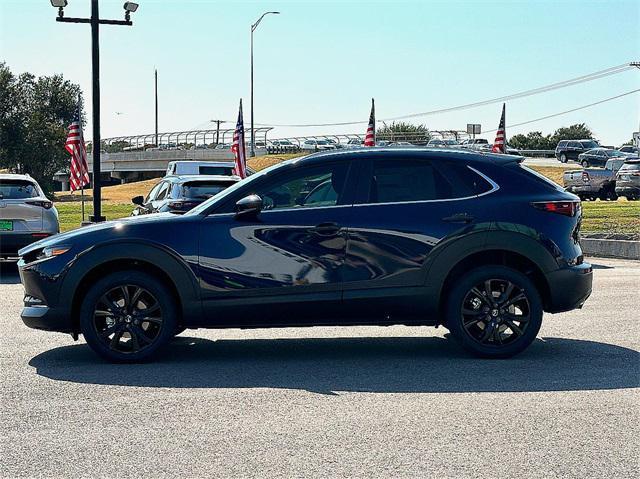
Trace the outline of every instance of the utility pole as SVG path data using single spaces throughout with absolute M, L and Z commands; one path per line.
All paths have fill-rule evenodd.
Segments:
M 154 72 L 155 94 L 155 147 L 157 148 L 159 147 L 158 142 L 158 80 L 157 69 L 155 69 Z
M 278 14 L 281 12 L 270 11 L 262 14 L 256 22 L 251 25 L 250 56 L 250 92 L 251 114 L 251 134 L 250 153 L 250 157 L 255 157 L 254 116 L 254 80 L 253 41 L 253 36 L 254 32 L 264 17 L 269 14 Z
M 70 23 L 89 23 L 91 27 L 92 59 L 92 104 L 93 142 L 92 148 L 93 168 L 93 216 L 89 217 L 92 222 L 100 222 L 106 219 L 101 213 L 101 163 L 100 154 L 101 150 L 100 127 L 100 98 L 99 65 L 99 24 L 132 26 L 129 13 L 137 11 L 138 4 L 133 2 L 124 2 L 125 20 L 114 20 L 100 19 L 98 0 L 91 0 L 91 18 L 84 18 L 64 17 L 64 8 L 67 4 L 67 0 L 50 0 L 52 6 L 58 8 L 58 16 L 55 21 Z
M 222 123 L 226 123 L 226 121 L 222 120 L 210 120 L 211 122 L 216 123 L 216 141 L 215 139 L 216 145 L 219 144 L 219 140 L 220 124 Z

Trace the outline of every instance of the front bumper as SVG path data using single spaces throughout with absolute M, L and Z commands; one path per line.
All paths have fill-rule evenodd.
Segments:
M 49 274 L 38 265 L 26 266 L 22 259 L 17 263 L 21 281 L 25 289 L 24 304 L 21 314 L 21 318 L 25 325 L 31 328 L 43 330 L 70 333 L 74 330 L 71 318 L 71 305 L 66 301 L 58 302 L 59 296 L 59 284 L 54 275 Z
M 640 186 L 616 186 L 615 190 L 616 194 L 620 196 L 629 195 L 640 195 Z
M 557 313 L 580 308 L 591 294 L 592 290 L 593 272 L 591 264 L 587 263 L 560 269 L 547 274 L 546 276 L 550 292 L 550 304 L 547 305 L 546 310 L 552 313 Z

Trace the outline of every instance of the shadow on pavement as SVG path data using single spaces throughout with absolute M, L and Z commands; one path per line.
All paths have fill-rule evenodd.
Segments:
M 0 284 L 16 284 L 20 283 L 20 279 L 16 262 L 8 262 L 0 261 Z
M 335 391 L 420 393 L 457 392 L 567 391 L 632 388 L 640 385 L 639 369 L 640 353 L 623 347 L 590 341 L 555 338 L 538 339 L 522 354 L 510 360 L 481 360 L 466 355 L 454 341 L 437 337 L 274 339 L 226 340 L 212 341 L 198 338 L 178 337 L 155 363 L 119 365 L 102 362 L 84 343 L 56 348 L 37 355 L 29 363 L 42 376 L 56 380 L 90 384 L 174 388 L 284 388 L 331 394 Z
M 594 263 L 591 263 L 594 270 L 595 269 L 615 269 L 615 266 L 606 265 Z

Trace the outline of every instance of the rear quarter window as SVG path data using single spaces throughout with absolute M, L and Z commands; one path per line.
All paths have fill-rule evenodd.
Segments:
M 451 198 L 459 198 L 473 196 L 488 192 L 493 188 L 492 184 L 475 171 L 471 169 L 465 164 L 450 162 L 444 162 L 439 165 L 443 174 L 451 185 Z

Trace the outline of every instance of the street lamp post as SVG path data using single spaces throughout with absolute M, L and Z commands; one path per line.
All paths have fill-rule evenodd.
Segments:
M 99 11 L 98 0 L 91 0 L 91 18 L 64 17 L 64 7 L 68 5 L 68 0 L 50 0 L 53 7 L 58 8 L 58 16 L 55 21 L 70 23 L 89 23 L 91 27 L 92 57 L 92 94 L 93 144 L 92 152 L 93 160 L 93 216 L 89 217 L 92 222 L 100 222 L 106 219 L 101 213 L 101 185 L 100 176 L 101 172 L 100 155 L 101 148 L 100 131 L 100 95 L 99 72 L 99 24 L 131 26 L 130 14 L 138 9 L 138 4 L 130 1 L 124 2 L 125 20 L 108 20 L 99 18 Z
M 254 80 L 253 47 L 253 34 L 256 29 L 264 17 L 269 14 L 279 14 L 280 12 L 273 11 L 269 11 L 262 14 L 259 18 L 255 23 L 251 25 L 251 48 L 250 46 L 251 54 L 250 53 L 251 61 L 251 71 L 250 92 L 251 114 L 251 135 L 250 156 L 253 157 L 255 156 L 255 148 L 254 125 L 254 93 L 253 84 Z

